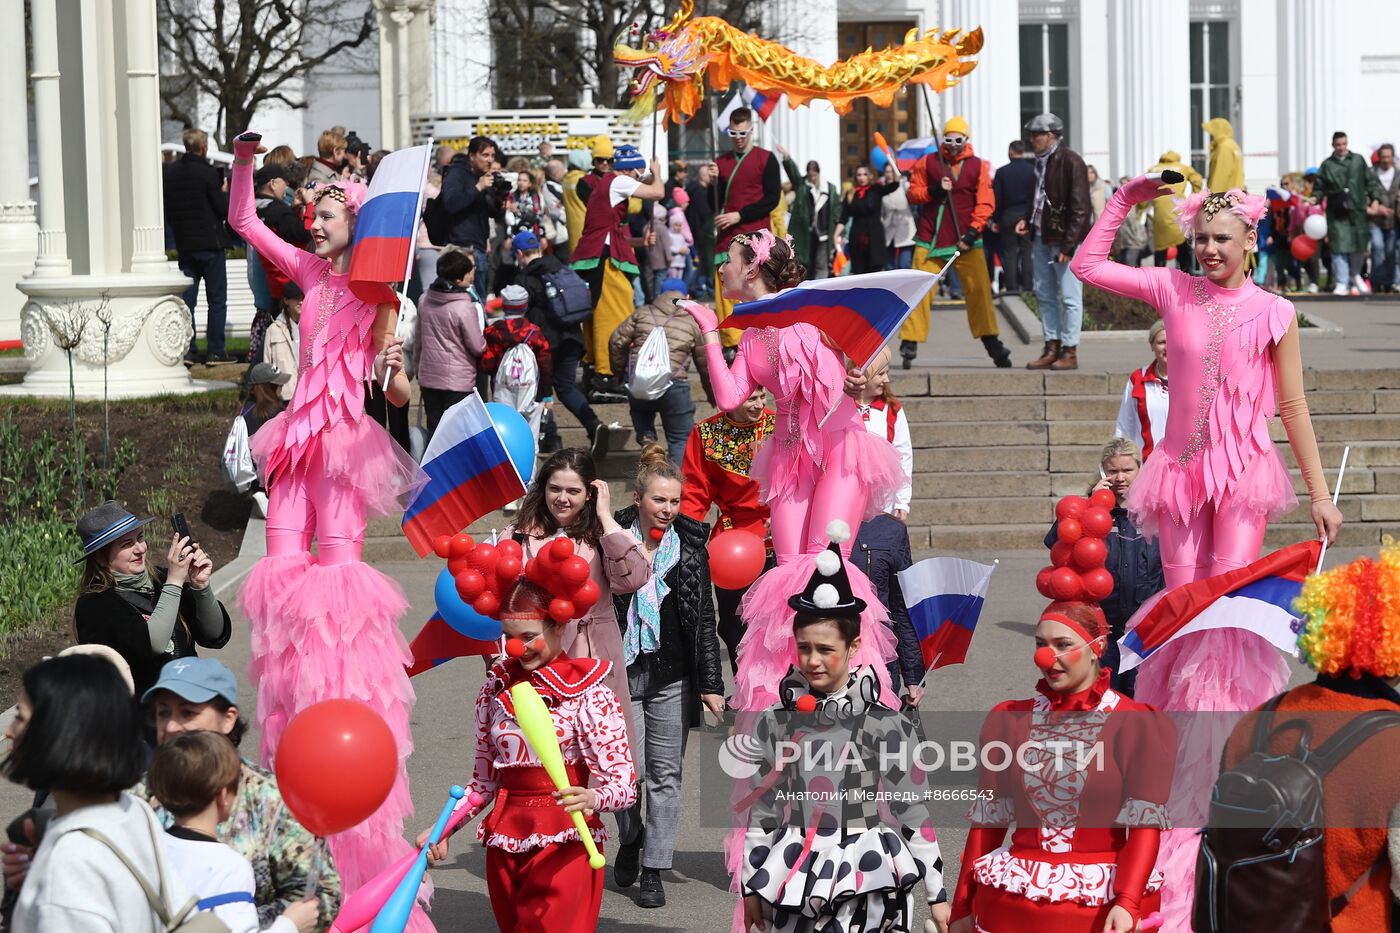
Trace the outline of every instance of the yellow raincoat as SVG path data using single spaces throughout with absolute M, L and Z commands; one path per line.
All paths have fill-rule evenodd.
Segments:
M 1190 165 L 1182 161 L 1178 152 L 1170 150 L 1161 155 L 1156 165 L 1149 169 L 1149 173 L 1159 173 L 1169 170 L 1176 171 L 1184 175 L 1186 180 L 1172 187 L 1173 194 L 1157 198 L 1152 202 L 1153 214 L 1153 250 L 1161 251 L 1184 242 L 1185 237 L 1174 217 L 1175 199 L 1184 198 L 1188 184 L 1198 193 L 1205 187 L 1205 179 Z
M 1217 117 L 1205 122 L 1202 127 L 1211 137 L 1208 165 L 1207 182 L 1209 190 L 1213 192 L 1223 192 L 1233 188 L 1244 188 L 1245 182 L 1241 146 L 1233 139 L 1233 127 L 1227 119 Z

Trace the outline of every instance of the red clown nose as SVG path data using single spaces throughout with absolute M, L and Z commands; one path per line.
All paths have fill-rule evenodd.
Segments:
M 1043 670 L 1048 670 L 1053 666 L 1056 660 L 1056 654 L 1049 646 L 1042 646 L 1034 651 L 1033 662 L 1037 668 Z
M 664 529 L 654 527 L 649 530 L 649 535 L 652 541 L 659 542 L 664 538 L 665 533 Z
M 795 702 L 795 707 L 798 712 L 807 713 L 811 713 L 816 709 L 817 703 L 816 698 L 809 693 L 798 698 Z
M 518 638 L 512 637 L 507 640 L 505 646 L 505 652 L 508 657 L 513 658 L 520 658 L 525 652 L 526 648 L 524 642 Z

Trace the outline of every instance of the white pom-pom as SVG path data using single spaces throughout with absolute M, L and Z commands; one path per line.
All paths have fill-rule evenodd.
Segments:
M 815 563 L 815 567 L 820 574 L 825 577 L 831 577 L 837 574 L 840 567 L 840 558 L 836 552 L 828 549 L 821 552 L 817 557 Z
M 838 545 L 850 539 L 851 533 L 849 525 L 840 519 L 836 519 L 829 523 L 825 532 L 830 540 Z
M 813 599 L 813 603 L 818 607 L 824 609 L 831 609 L 836 607 L 839 602 L 839 594 L 835 587 L 830 584 L 823 584 L 818 586 L 814 592 Z

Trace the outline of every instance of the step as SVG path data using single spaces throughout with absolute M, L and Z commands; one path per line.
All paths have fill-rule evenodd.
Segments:
M 992 399 L 985 397 L 935 397 L 903 401 L 903 408 L 913 433 L 923 425 L 950 422 L 1011 422 L 1043 420 L 1046 416 L 1046 399 L 1038 396 L 1003 396 Z
M 985 470 L 976 472 L 932 471 L 915 472 L 913 483 L 914 501 L 1007 496 L 1022 497 L 1041 497 L 1051 495 L 1052 476 L 1043 470 L 1005 470 Z M 923 515 L 916 507 L 913 512 L 922 519 Z
M 1371 369 L 1360 368 L 1344 370 L 1327 370 L 1305 369 L 1305 387 L 1310 390 L 1363 390 L 1400 389 L 1400 368 L 1383 368 Z
M 938 474 L 948 472 L 1015 472 L 1047 470 L 1049 464 L 1050 450 L 1042 443 L 1023 445 L 956 447 L 920 447 L 915 453 L 914 461 L 916 482 L 921 473 Z M 915 446 L 919 448 L 919 441 L 915 439 Z
M 994 551 L 1040 549 L 1049 524 L 1023 524 L 982 524 L 930 529 L 929 547 L 937 555 L 958 555 L 971 550 Z M 1394 532 L 1394 525 L 1377 522 L 1345 524 L 1339 534 L 1336 547 L 1376 548 L 1381 544 L 1383 536 Z M 1265 538 L 1265 550 L 1269 551 L 1315 537 L 1315 527 L 1310 523 L 1287 522 L 1270 525 Z M 911 542 L 917 529 L 911 527 Z M 922 546 L 914 542 L 913 547 L 917 550 Z
M 1391 414 L 1400 413 L 1400 391 L 1394 390 L 1379 390 L 1374 393 L 1376 413 Z
M 1354 444 L 1367 441 L 1395 441 L 1400 438 L 1400 415 L 1344 415 L 1314 414 L 1311 419 L 1318 442 L 1341 442 Z M 1277 444 L 1286 444 L 1287 436 L 1281 419 L 1276 419 L 1269 432 Z
M 1054 474 L 1073 474 L 1096 475 L 1102 445 L 1068 445 L 1048 449 L 1050 471 Z M 1384 468 L 1400 467 L 1400 441 L 1371 441 L 1352 444 L 1348 462 L 1348 472 L 1357 467 Z M 1330 483 L 1335 477 L 1335 472 L 1341 461 L 1343 450 L 1347 445 L 1339 442 L 1319 443 L 1319 452 Z M 1285 443 L 1276 445 L 1287 466 L 1296 469 L 1296 463 L 1290 447 Z M 920 453 L 916 458 L 916 468 L 922 469 L 922 458 L 928 455 Z M 1392 491 L 1378 488 L 1377 492 Z M 1400 491 L 1399 484 L 1395 491 Z
M 1121 403 L 1121 398 L 1102 395 L 1096 396 L 1064 396 L 1045 398 L 1045 418 L 1050 421 L 1092 421 L 1112 426 L 1116 422 Z
M 915 503 L 911 510 L 918 520 L 936 526 L 954 526 L 974 524 L 1022 524 L 1042 522 L 1048 526 L 1054 515 L 1054 500 L 1047 496 L 1015 498 L 995 497 L 972 497 L 957 499 L 923 499 Z
M 1025 421 L 1021 422 L 948 422 L 930 425 L 912 437 L 914 448 L 961 447 L 974 442 L 979 446 L 1025 446 L 1045 443 L 1051 426 L 1043 421 Z M 920 456 L 916 453 L 916 463 Z
M 1044 376 L 1038 372 L 1022 370 L 994 370 L 982 372 L 938 371 L 929 374 L 930 394 L 937 397 L 1044 395 Z

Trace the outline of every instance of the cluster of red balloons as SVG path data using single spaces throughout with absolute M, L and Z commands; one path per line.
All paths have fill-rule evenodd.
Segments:
M 1117 504 L 1116 495 L 1110 489 L 1099 489 L 1088 498 L 1080 496 L 1066 496 L 1055 506 L 1058 523 L 1058 541 L 1051 549 L 1051 565 L 1044 568 L 1036 575 L 1037 590 L 1048 599 L 1064 601 L 1085 600 L 1097 602 L 1106 598 L 1113 592 L 1115 581 L 1105 566 L 1107 558 L 1106 538 L 1113 528 L 1112 510 Z
M 549 616 L 559 624 L 585 616 L 601 597 L 600 587 L 592 579 L 588 560 L 575 552 L 574 542 L 565 537 L 558 537 L 542 547 L 536 555 L 529 560 L 524 570 L 526 578 L 549 593 L 552 598 L 548 608 Z
M 454 536 L 441 536 L 434 541 L 435 554 L 448 560 L 448 570 L 454 579 L 459 597 L 482 616 L 494 617 L 500 608 L 502 596 L 508 592 L 523 572 L 524 553 L 520 544 L 513 540 L 502 541 L 498 544 L 476 543 L 469 534 L 460 533 Z

